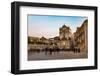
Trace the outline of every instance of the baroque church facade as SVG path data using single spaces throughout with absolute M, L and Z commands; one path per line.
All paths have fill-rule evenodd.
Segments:
M 71 42 L 71 37 L 72 35 L 70 27 L 69 27 L 64 24 L 60 29 L 59 27 L 59 36 L 60 40 L 59 43 L 60 41 L 59 45 L 60 43 L 60 48 L 70 48 Z

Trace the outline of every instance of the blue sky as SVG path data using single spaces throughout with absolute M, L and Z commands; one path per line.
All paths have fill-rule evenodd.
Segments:
M 86 21 L 87 17 L 75 16 L 53 16 L 47 15 L 49 16 L 43 15 L 28 15 L 28 36 L 38 37 L 42 37 L 43 36 L 47 38 L 51 38 L 57 36 L 59 36 L 59 28 L 63 26 L 65 23 L 65 25 L 70 27 L 72 31 L 72 33 L 75 32 L 77 27 L 81 26 L 85 19 Z

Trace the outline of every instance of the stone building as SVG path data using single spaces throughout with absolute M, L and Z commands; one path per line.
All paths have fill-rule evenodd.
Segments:
M 28 41 L 29 45 L 28 43 L 28 49 L 40 49 L 41 50 L 46 48 L 49 47 L 49 40 L 44 37 L 39 38 L 37 37 L 28 37 Z
M 65 39 L 69 39 L 71 36 L 71 31 L 70 27 L 69 27 L 64 24 L 60 29 L 59 27 L 59 34 L 60 40 Z
M 69 27 L 64 24 L 60 29 L 59 27 L 59 39 L 60 37 L 59 46 L 61 48 L 66 48 L 64 49 L 70 48 L 71 40 L 71 35 L 72 35 L 70 27 Z
M 37 37 L 33 37 L 29 36 L 28 39 L 28 43 L 31 44 L 36 44 L 39 40 L 39 38 Z
M 77 27 L 77 29 L 75 33 L 74 33 L 75 47 L 81 48 L 79 49 L 82 51 L 88 51 L 88 35 L 87 37 L 88 33 L 88 20 L 85 20 L 81 26 L 79 27 Z

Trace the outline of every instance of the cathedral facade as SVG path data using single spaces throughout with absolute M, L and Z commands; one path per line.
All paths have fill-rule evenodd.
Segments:
M 60 29 L 59 27 L 59 39 L 60 37 L 59 46 L 60 48 L 64 48 L 65 49 L 70 48 L 71 44 L 71 37 L 72 35 L 70 27 L 69 27 L 64 24 Z

